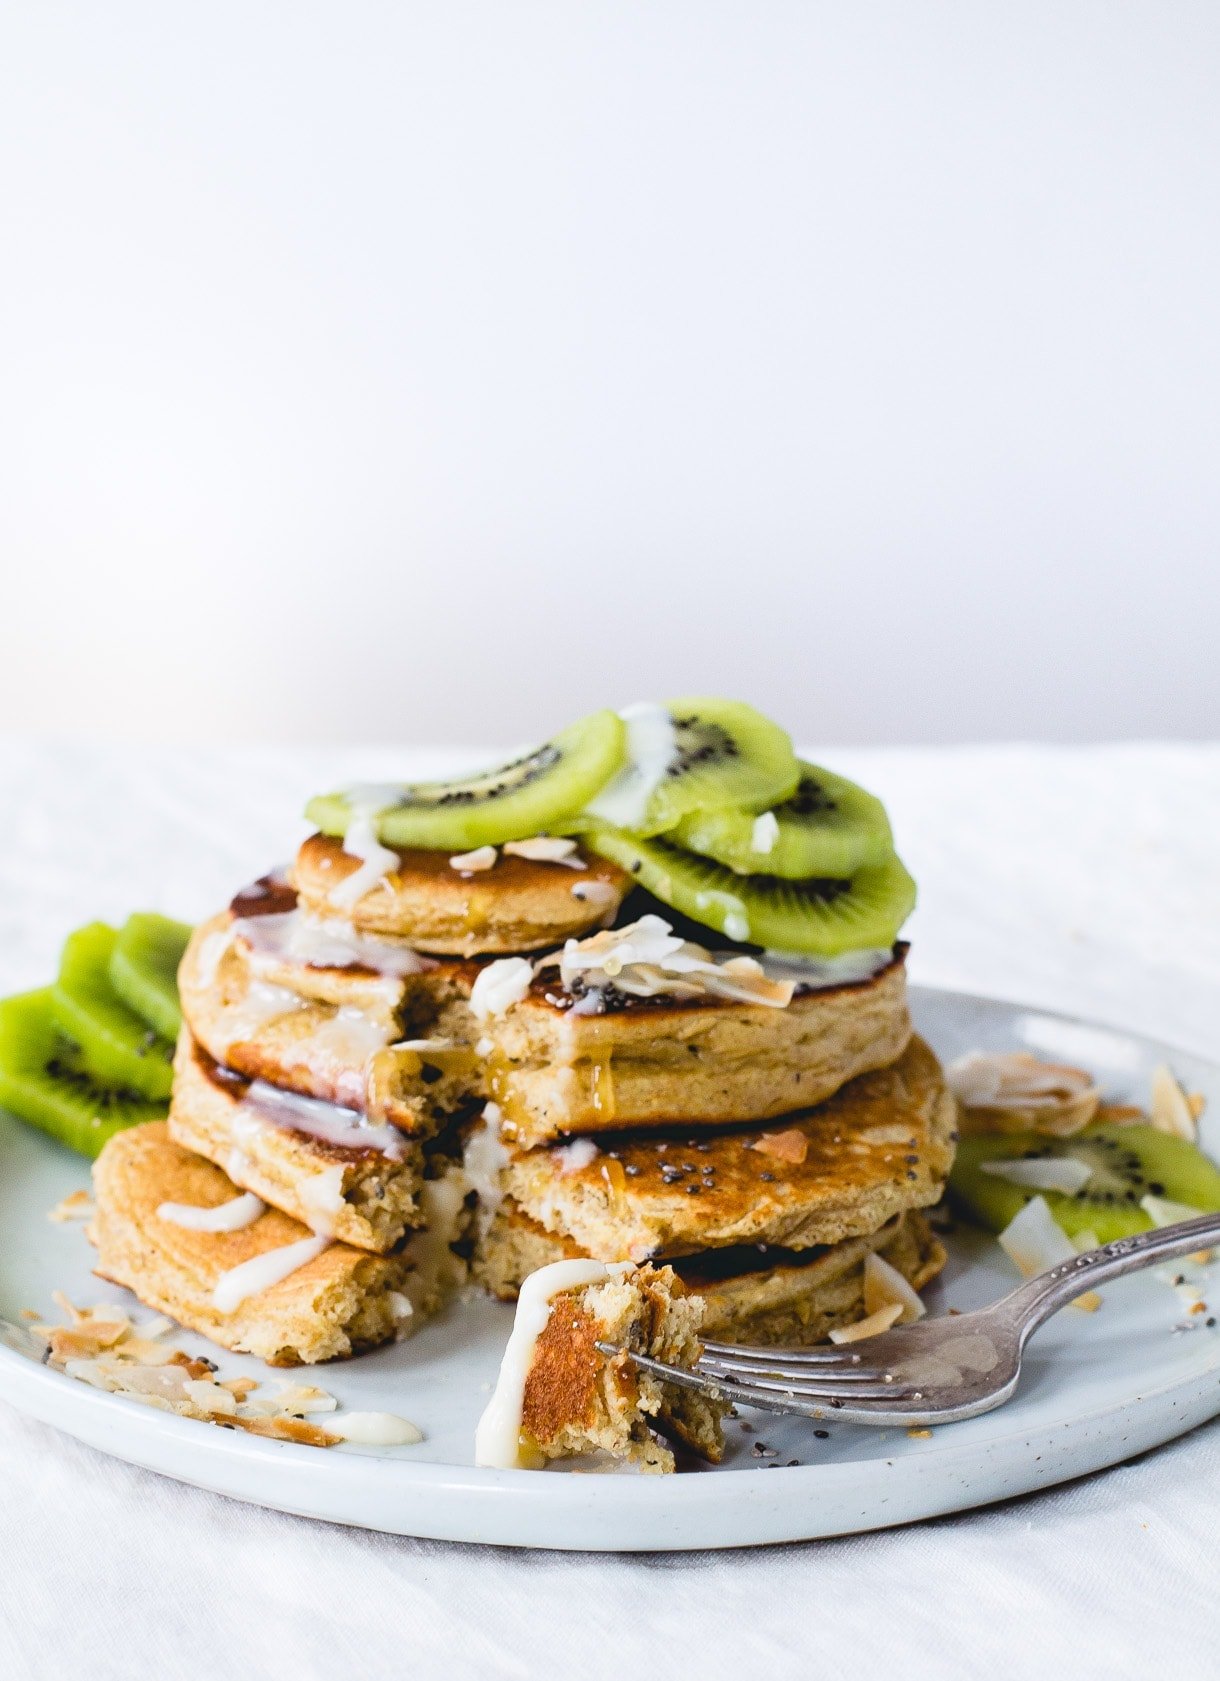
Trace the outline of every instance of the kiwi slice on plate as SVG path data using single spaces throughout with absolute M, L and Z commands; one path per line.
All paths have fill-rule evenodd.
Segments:
M 612 825 L 647 837 L 670 830 L 688 813 L 710 808 L 737 807 L 760 812 L 794 792 L 801 774 L 787 732 L 746 703 L 707 697 L 628 707 L 621 715 L 627 729 L 627 762 L 619 775 L 564 827 L 569 834 Z
M 190 926 L 156 913 L 133 913 L 119 931 L 109 962 L 109 980 L 119 1000 L 166 1040 L 176 1040 L 182 1021 L 176 974 L 192 931 Z
M 1037 1134 L 979 1135 L 961 1138 L 949 1183 L 953 1199 L 977 1222 L 1000 1233 L 1034 1196 L 1043 1195 L 1054 1218 L 1070 1237 L 1091 1231 L 1103 1243 L 1150 1228 L 1154 1224 L 1140 1204 L 1149 1194 L 1204 1212 L 1220 1212 L 1220 1169 L 1191 1142 L 1144 1125 L 1114 1126 L 1102 1123 L 1062 1139 Z M 1032 1189 L 986 1169 L 991 1166 L 1035 1160 L 1077 1162 L 1091 1171 L 1075 1192 Z
M 64 944 L 58 977 L 52 989 L 51 1010 L 60 1033 L 79 1047 L 81 1068 L 100 1085 L 156 1100 L 167 1099 L 171 1093 L 173 1047 L 120 999 L 110 981 L 110 967 L 118 939 L 117 931 L 100 921 L 73 932 Z
M 881 800 L 850 780 L 800 760 L 800 779 L 793 795 L 761 814 L 738 808 L 707 809 L 687 814 L 670 833 L 670 838 L 691 851 L 709 857 L 740 874 L 764 872 L 786 879 L 817 877 L 847 878 L 863 867 L 883 863 L 892 851 L 892 831 Z
M 43 988 L 0 1001 L 0 1106 L 80 1153 L 94 1158 L 112 1135 L 132 1125 L 164 1118 L 166 1106 L 135 1094 L 100 1085 L 83 1069 L 77 1049 L 59 1033 L 54 1020 L 51 988 Z
M 585 837 L 586 846 L 629 871 L 643 888 L 682 914 L 735 940 L 786 952 L 830 958 L 850 951 L 890 947 L 915 904 L 915 883 L 893 852 L 880 864 L 867 866 L 846 879 L 814 877 L 793 881 L 770 875 L 742 875 L 678 846 L 666 836 L 645 839 L 617 830 L 595 830 Z
M 575 723 L 539 747 L 499 767 L 452 781 L 411 784 L 385 792 L 385 803 L 371 812 L 378 839 L 389 847 L 461 850 L 554 832 L 560 819 L 582 809 L 623 765 L 626 755 L 626 727 L 616 711 L 604 710 Z M 306 817 L 325 835 L 343 836 L 362 807 L 357 792 L 317 796 L 306 806 Z

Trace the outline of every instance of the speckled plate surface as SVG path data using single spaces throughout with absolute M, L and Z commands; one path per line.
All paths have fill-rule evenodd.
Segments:
M 890 1526 L 988 1503 L 1077 1477 L 1141 1453 L 1220 1413 L 1220 1332 L 1190 1318 L 1165 1283 L 1147 1273 L 1110 1285 L 1098 1313 L 1063 1312 L 1036 1336 L 1017 1398 L 993 1414 L 936 1430 L 930 1438 L 830 1424 L 822 1436 L 806 1421 L 753 1413 L 729 1424 L 730 1450 L 723 1465 L 668 1477 L 484 1471 L 471 1465 L 472 1438 L 511 1323 L 511 1309 L 482 1300 L 459 1304 L 411 1341 L 317 1374 L 345 1407 L 405 1413 L 424 1430 L 425 1441 L 410 1449 L 314 1449 L 258 1439 L 134 1405 L 50 1370 L 15 1348 L 0 1346 L 0 1393 L 15 1405 L 101 1450 L 175 1478 L 284 1511 L 422 1537 L 563 1549 L 687 1549 L 781 1542 Z M 970 1048 L 1029 1048 L 1091 1068 L 1112 1097 L 1144 1099 L 1154 1064 L 1167 1059 L 1187 1085 L 1209 1097 L 1203 1142 L 1220 1147 L 1220 1066 L 1139 1037 L 1013 1004 L 928 989 L 913 990 L 917 1026 L 946 1060 Z M 91 1276 L 89 1247 L 79 1226 L 48 1223 L 46 1211 L 88 1179 L 84 1163 L 24 1127 L 0 1116 L 0 1315 L 13 1323 L 26 1307 L 50 1314 L 55 1289 L 83 1302 L 132 1298 Z M 981 1305 L 1010 1289 L 1016 1276 L 994 1242 L 961 1229 L 950 1238 L 951 1266 L 929 1293 L 931 1312 Z M 259 1361 L 220 1354 L 221 1376 L 269 1375 Z M 213 1346 L 184 1332 L 180 1345 L 217 1355 Z

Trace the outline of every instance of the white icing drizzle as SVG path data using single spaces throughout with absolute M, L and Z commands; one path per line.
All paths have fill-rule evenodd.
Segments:
M 757 854 L 766 855 L 771 854 L 779 834 L 779 825 L 774 811 L 766 811 L 756 818 L 752 826 L 751 837 L 751 851 Z
M 592 1138 L 576 1138 L 570 1143 L 553 1149 L 551 1154 L 562 1175 L 574 1173 L 591 1164 L 600 1154 L 599 1148 Z
M 303 1133 L 337 1146 L 376 1149 L 393 1161 L 401 1159 L 403 1152 L 403 1136 L 392 1125 L 372 1125 L 362 1112 L 282 1089 L 261 1081 L 254 1081 L 239 1104 L 234 1120 L 235 1147 L 239 1152 L 250 1131 L 269 1124 Z
M 800 989 L 819 990 L 850 984 L 869 979 L 890 965 L 895 958 L 891 948 L 874 948 L 850 952 L 831 958 L 821 958 L 772 950 L 762 951 L 759 960 L 764 972 L 773 978 L 794 980 Z
M 344 1205 L 344 1181 L 346 1169 L 343 1163 L 337 1163 L 302 1181 L 300 1187 L 301 1202 L 309 1209 L 308 1223 L 316 1233 L 331 1233 L 333 1217 Z
M 195 962 L 196 984 L 200 989 L 211 989 L 215 984 L 220 965 L 232 945 L 234 934 L 233 925 L 228 925 L 214 930 L 201 941 Z
M 329 891 L 329 902 L 341 908 L 351 908 L 372 889 L 381 884 L 398 863 L 397 853 L 381 844 L 376 833 L 376 819 L 384 811 L 402 801 L 405 790 L 401 784 L 364 784 L 346 790 L 351 816 L 342 842 L 343 852 L 361 861 L 360 868 Z
M 617 907 L 621 896 L 618 890 L 608 882 L 595 879 L 586 882 L 575 882 L 570 889 L 572 897 L 580 902 L 588 904 L 593 911 L 606 911 Z
M 354 1006 L 343 1006 L 333 1016 L 316 1027 L 310 1036 L 282 1053 L 286 1063 L 318 1068 L 325 1062 L 332 1062 L 336 1096 L 354 1107 L 364 1101 L 366 1092 L 366 1065 L 377 1052 L 385 1048 L 394 1036 L 395 1026 L 382 1024 Z
M 411 1237 L 404 1252 L 414 1268 L 404 1282 L 403 1291 L 411 1313 L 423 1309 L 438 1293 L 461 1282 L 465 1275 L 464 1265 L 450 1247 L 461 1236 L 467 1195 L 471 1188 L 470 1179 L 462 1167 L 454 1165 L 440 1176 L 423 1182 L 419 1197 L 422 1228 Z
M 484 1467 L 513 1468 L 522 1465 L 520 1441 L 525 1390 L 538 1339 L 547 1326 L 555 1298 L 565 1292 L 606 1282 L 630 1270 L 631 1262 L 607 1263 L 583 1259 L 554 1262 L 537 1270 L 525 1279 L 519 1294 L 513 1328 L 505 1351 L 493 1395 L 479 1422 L 475 1442 L 475 1465 Z
M 589 814 L 619 827 L 636 828 L 643 823 L 652 794 L 663 780 L 678 754 L 677 736 L 672 717 L 665 706 L 646 702 L 624 708 L 619 714 L 627 727 L 628 762 L 586 808 Z
M 502 1172 L 510 1157 L 501 1137 L 502 1110 L 495 1102 L 488 1102 L 483 1109 L 483 1124 L 472 1131 L 466 1143 L 463 1156 L 463 1167 L 469 1186 L 476 1194 L 478 1202 L 476 1217 L 481 1230 L 486 1230 L 503 1202 Z
M 247 1192 L 215 1207 L 205 1207 L 166 1202 L 156 1208 L 156 1218 L 186 1229 L 204 1232 L 231 1232 L 241 1230 L 253 1224 L 266 1210 L 266 1204 L 254 1194 Z
M 245 943 L 254 959 L 262 957 L 319 968 L 363 968 L 394 977 L 414 975 L 435 966 L 405 943 L 361 932 L 345 919 L 320 918 L 301 908 L 291 911 L 238 919 L 231 932 Z
M 231 1314 L 250 1296 L 262 1293 L 310 1262 L 328 1246 L 330 1239 L 324 1235 L 313 1236 L 268 1251 L 223 1272 L 212 1291 L 212 1304 L 220 1313 Z
M 272 1019 L 298 1011 L 304 1007 L 304 1002 L 300 995 L 286 988 L 256 979 L 251 982 L 242 998 L 223 1011 L 222 1029 L 229 1045 L 253 1039 Z
M 493 1015 L 501 1015 L 510 1007 L 526 996 L 533 976 L 533 964 L 528 960 L 517 956 L 496 960 L 482 968 L 472 987 L 469 1003 L 471 1011 L 477 1020 L 482 1021 Z
M 423 1440 L 423 1432 L 407 1418 L 385 1412 L 353 1412 L 341 1414 L 335 1418 L 328 1418 L 325 1427 L 331 1433 L 352 1444 L 375 1446 L 412 1446 Z

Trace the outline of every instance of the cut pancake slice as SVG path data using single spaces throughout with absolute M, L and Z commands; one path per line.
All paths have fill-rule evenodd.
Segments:
M 487 1087 L 504 1114 L 504 1134 L 525 1148 L 562 1136 L 638 1128 L 740 1125 L 820 1104 L 853 1078 L 893 1063 L 908 1045 L 910 1031 L 903 946 L 866 979 L 813 988 L 798 983 L 789 1003 L 779 1008 L 731 997 L 633 996 L 611 989 L 603 990 L 590 1011 L 590 992 L 568 991 L 550 968 L 541 970 L 524 998 L 480 1028 L 488 1050 Z
M 942 1269 L 947 1255 L 922 1214 L 914 1212 L 896 1217 L 875 1233 L 804 1251 L 755 1246 L 710 1251 L 669 1261 L 687 1292 L 703 1302 L 703 1335 L 721 1341 L 765 1345 L 807 1346 L 824 1340 L 834 1330 L 864 1318 L 864 1262 L 868 1253 L 878 1253 L 919 1291 Z M 476 1246 L 472 1267 L 474 1279 L 502 1299 L 514 1299 L 528 1274 L 557 1260 L 583 1258 L 578 1244 L 545 1230 L 510 1200 L 504 1203 Z
M 183 1016 L 194 1040 L 217 1062 L 248 1077 L 357 1110 L 368 1107 L 370 1071 L 380 1053 L 419 1023 L 429 1022 L 450 997 L 470 994 L 469 964 L 433 965 L 394 981 L 394 996 L 375 1009 L 371 999 L 323 1002 L 257 976 L 228 912 L 200 926 L 189 944 L 179 973 Z M 448 1111 L 424 1082 L 387 1078 L 384 1067 L 378 1085 L 378 1117 L 411 1134 L 430 1135 L 443 1123 Z
M 633 1461 L 646 1471 L 673 1471 L 674 1455 L 657 1437 L 656 1431 L 675 1438 L 702 1456 L 716 1462 L 723 1454 L 722 1418 L 727 1408 L 713 1398 L 665 1384 L 637 1368 L 627 1352 L 606 1356 L 596 1345 L 606 1343 L 689 1369 L 698 1360 L 702 1304 L 686 1295 L 671 1268 L 604 1265 L 586 1260 L 547 1266 L 525 1281 L 495 1392 L 476 1433 L 476 1464 L 501 1468 L 539 1468 L 550 1460 L 592 1453 Z
M 324 1230 L 357 1247 L 381 1253 L 392 1249 L 421 1218 L 419 1198 L 427 1167 L 422 1143 L 389 1126 L 370 1124 L 361 1113 L 252 1081 L 220 1066 L 184 1032 L 178 1047 L 169 1129 L 172 1140 L 223 1168 L 237 1184 L 311 1227 Z
M 546 949 L 609 923 L 632 884 L 629 875 L 612 861 L 577 851 L 555 862 L 494 850 L 463 863 L 466 854 L 443 851 L 400 850 L 396 867 L 350 907 L 338 913 L 332 894 L 361 867 L 360 860 L 344 851 L 342 841 L 319 833 L 301 844 L 291 873 L 303 907 L 321 919 L 344 913 L 360 934 L 399 939 L 423 953 L 463 956 L 492 955 Z
M 936 1202 L 952 1164 L 957 1115 L 934 1053 L 916 1037 L 893 1066 L 859 1077 L 825 1103 L 762 1128 L 608 1136 L 599 1143 L 585 1137 L 563 1147 L 510 1153 L 501 1174 L 502 1190 L 549 1232 L 569 1236 L 589 1255 L 637 1260 L 761 1242 L 800 1250 L 874 1232 L 899 1213 Z
M 173 1142 L 164 1123 L 151 1123 L 115 1136 L 93 1167 L 96 1214 L 88 1233 L 98 1249 L 97 1274 L 132 1290 L 140 1300 L 228 1349 L 252 1353 L 277 1366 L 308 1364 L 344 1357 L 390 1340 L 411 1316 L 411 1305 L 403 1293 L 412 1269 L 408 1257 L 374 1255 L 337 1242 L 328 1243 L 277 1209 L 267 1209 L 236 1230 L 200 1230 L 163 1216 L 162 1209 L 214 1210 L 243 1194 L 217 1167 Z

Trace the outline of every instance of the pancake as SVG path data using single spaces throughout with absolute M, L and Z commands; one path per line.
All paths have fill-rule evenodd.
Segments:
M 217 1306 L 212 1293 L 232 1269 L 313 1237 L 308 1228 L 276 1209 L 268 1209 L 243 1229 L 228 1232 L 192 1230 L 162 1218 L 157 1211 L 166 1202 L 210 1209 L 238 1197 L 239 1190 L 217 1167 L 171 1141 L 165 1123 L 147 1123 L 119 1133 L 107 1143 L 92 1170 L 97 1211 L 88 1233 L 98 1250 L 97 1275 L 131 1289 L 140 1300 L 230 1350 L 253 1353 L 275 1366 L 310 1364 L 349 1355 L 391 1340 L 411 1317 L 411 1304 L 403 1294 L 413 1266 L 407 1257 L 375 1255 L 333 1242 L 284 1276 L 225 1310 Z
M 679 1366 L 692 1367 L 699 1356 L 700 1303 L 687 1296 L 670 1268 L 630 1267 L 587 1283 L 539 1273 L 523 1297 L 494 1394 L 476 1435 L 476 1464 L 539 1468 L 545 1461 L 593 1453 L 636 1462 L 645 1471 L 672 1472 L 675 1456 L 653 1433 L 671 1435 L 714 1462 L 723 1455 L 722 1419 L 728 1407 L 707 1395 L 667 1385 L 636 1367 L 627 1353 L 605 1357 L 596 1345 L 605 1341 Z M 540 1308 L 546 1319 L 539 1329 L 534 1315 Z
M 470 995 L 485 965 L 478 960 L 422 958 L 401 944 L 392 948 L 401 972 L 386 976 L 367 967 L 369 938 L 305 922 L 288 889 L 266 901 L 282 908 L 251 916 L 240 895 L 233 909 L 200 926 L 186 950 L 179 976 L 183 1013 L 193 1036 L 215 1061 L 250 1078 L 369 1113 L 415 1136 L 433 1134 L 469 1102 L 492 1093 L 503 1111 L 505 1136 L 526 1147 L 567 1135 L 640 1127 L 738 1125 L 814 1105 L 855 1076 L 893 1062 L 910 1035 L 903 947 L 871 978 L 829 986 L 800 986 L 782 1009 L 727 997 L 611 996 L 593 1013 L 546 968 L 532 978 L 527 994 L 498 1015 L 475 1019 Z M 310 961 L 349 952 L 352 963 Z
M 897 1214 L 938 1201 L 952 1161 L 957 1112 L 934 1054 L 916 1037 L 893 1066 L 861 1076 L 815 1109 L 784 1117 L 778 1125 L 744 1130 L 606 1137 L 602 1150 L 586 1138 L 560 1148 L 508 1153 L 499 1187 L 546 1230 L 571 1237 L 588 1255 L 640 1261 L 744 1244 L 765 1243 L 801 1250 L 875 1232 Z
M 451 866 L 447 852 L 415 849 L 398 851 L 398 866 L 343 912 L 359 932 L 402 939 L 421 952 L 463 956 L 525 952 L 558 946 L 569 937 L 579 937 L 611 921 L 630 886 L 630 877 L 615 864 L 592 855 L 573 854 L 585 866 L 577 871 L 568 862 L 544 862 L 499 852 L 491 868 L 466 872 Z M 332 893 L 361 867 L 360 860 L 344 852 L 340 839 L 314 834 L 301 845 L 289 875 L 304 904 L 319 916 L 336 914 Z
M 750 1245 L 673 1260 L 669 1263 L 687 1291 L 704 1303 L 703 1334 L 715 1340 L 764 1345 L 806 1346 L 825 1340 L 831 1330 L 863 1318 L 864 1259 L 869 1252 L 878 1253 L 920 1290 L 942 1269 L 947 1255 L 921 1213 L 895 1216 L 879 1232 L 802 1252 Z M 557 1260 L 580 1258 L 584 1252 L 571 1239 L 549 1232 L 509 1201 L 502 1206 L 475 1248 L 471 1276 L 500 1299 L 515 1299 L 525 1276 Z
M 394 992 L 383 991 L 376 1002 L 343 994 L 345 985 L 364 986 L 370 977 L 301 963 L 281 964 L 279 981 L 259 977 L 253 970 L 247 941 L 241 938 L 240 922 L 228 911 L 200 925 L 188 945 L 178 975 L 182 1014 L 193 1038 L 214 1061 L 244 1076 L 360 1111 L 370 1107 L 370 1076 L 375 1062 L 376 1116 L 410 1134 L 426 1136 L 436 1131 L 466 1094 L 465 1080 L 438 1087 L 418 1077 L 422 1066 L 410 1057 L 376 1060 L 388 1046 L 423 1029 L 449 1004 L 467 997 L 477 967 L 468 964 L 431 962 L 407 975 L 394 977 Z M 297 984 L 333 990 L 330 1001 L 301 994 Z
M 488 1088 L 503 1112 L 505 1136 L 526 1148 L 560 1136 L 647 1127 L 743 1125 L 821 1103 L 854 1077 L 892 1064 L 903 1052 L 912 1033 L 906 999 L 905 946 L 898 946 L 888 964 L 870 978 L 834 986 L 797 988 L 787 1006 L 776 1007 L 729 998 L 609 995 L 597 1011 L 585 1011 L 581 995 L 566 990 L 547 969 L 535 976 L 525 997 L 480 1027 L 488 1053 Z
M 218 1065 L 183 1031 L 175 1059 L 175 1077 L 168 1126 L 172 1141 L 223 1168 L 236 1185 L 253 1192 L 288 1215 L 362 1249 L 382 1253 L 392 1249 L 421 1218 L 419 1196 L 427 1167 L 422 1143 L 388 1127 L 369 1126 L 358 1113 L 294 1094 L 280 1094 Z

